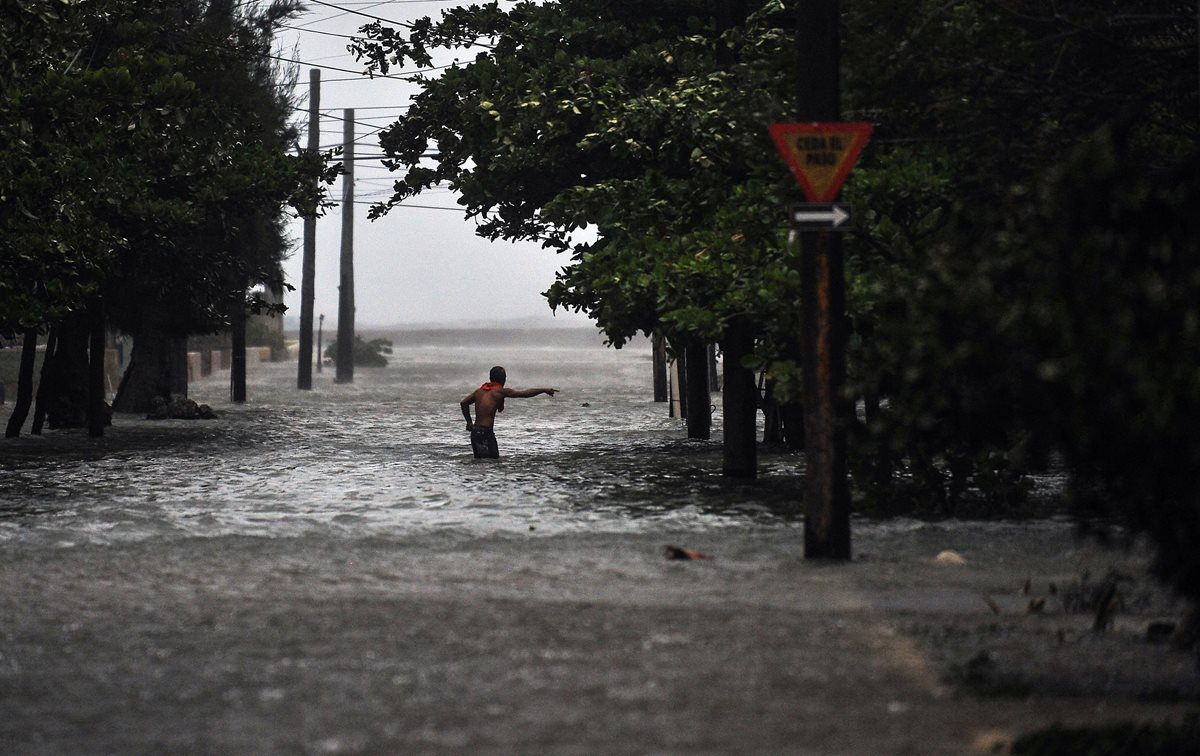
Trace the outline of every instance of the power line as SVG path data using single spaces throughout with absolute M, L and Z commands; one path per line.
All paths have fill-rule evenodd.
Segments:
M 349 35 L 333 33 L 320 30 L 308 29 L 302 27 L 279 24 L 280 28 L 296 31 L 340 38 L 347 39 L 356 39 L 360 38 L 353 35 Z
M 402 208 L 417 209 L 436 210 L 458 212 L 460 213 L 466 210 L 460 207 L 456 208 L 440 206 L 432 206 L 409 204 L 397 204 L 389 207 L 389 210 L 393 208 Z M 380 203 L 367 201 L 354 201 L 353 204 L 375 206 Z
M 369 129 L 373 129 L 380 130 L 387 127 L 387 123 L 382 127 L 377 124 L 370 123 L 363 121 L 356 120 L 351 121 L 354 123 L 365 127 Z M 338 121 L 345 122 L 345 118 L 335 115 L 322 112 L 321 118 Z M 291 106 L 292 111 L 307 113 L 307 109 L 296 106 Z M 326 133 L 342 133 L 340 132 L 331 132 L 327 131 Z
M 365 81 L 378 78 L 386 78 L 407 81 L 404 77 L 416 74 L 453 67 L 456 63 L 413 70 L 396 74 L 378 74 L 367 76 L 351 69 L 330 66 L 317 64 L 306 61 L 295 60 L 273 55 L 265 54 L 270 58 L 288 63 L 347 73 L 360 73 L 360 78 Z
M 360 110 L 390 109 L 407 109 L 411 107 L 411 105 L 399 105 L 395 106 L 373 106 L 357 107 L 353 109 Z
M 337 18 L 353 12 L 343 8 L 338 8 L 341 12 L 328 16 L 315 19 L 312 21 L 301 24 L 301 26 L 308 26 Z M 370 3 L 351 3 L 351 4 L 363 6 L 368 9 L 374 7 L 387 4 L 386 2 L 374 2 Z
M 403 27 L 411 30 L 414 28 L 412 24 L 403 23 L 345 8 L 332 3 L 322 2 L 322 0 L 306 0 L 314 4 L 327 7 L 347 13 L 364 17 L 390 24 Z

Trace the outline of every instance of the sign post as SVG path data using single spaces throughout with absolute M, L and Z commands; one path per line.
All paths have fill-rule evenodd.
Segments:
M 845 378 L 845 282 L 841 235 L 809 226 L 800 230 L 803 335 L 803 406 L 805 426 L 805 557 L 844 560 L 851 558 L 845 424 L 852 408 L 842 395 Z M 771 135 L 811 203 L 832 203 L 870 132 L 869 124 L 840 123 L 840 37 L 838 0 L 799 0 L 797 26 L 797 95 L 799 123 L 771 125 Z
M 847 230 L 853 213 L 850 207 L 836 202 L 842 186 L 872 131 L 870 123 L 820 122 L 771 124 L 769 129 L 773 142 L 791 169 L 809 202 L 795 207 L 790 216 L 800 238 L 803 335 L 803 400 L 806 468 L 804 489 L 806 558 L 850 559 L 849 498 L 846 457 L 846 428 L 850 407 L 845 398 L 844 267 L 840 235 L 830 232 Z

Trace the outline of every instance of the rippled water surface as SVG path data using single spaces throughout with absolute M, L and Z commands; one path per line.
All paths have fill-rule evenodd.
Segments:
M 386 369 L 358 369 L 353 385 L 334 385 L 331 369 L 315 375 L 314 391 L 297 392 L 295 363 L 251 365 L 246 405 L 228 403 L 228 372 L 192 384 L 190 396 L 219 410 L 217 421 L 152 421 L 120 415 L 104 439 L 92 440 L 73 430 L 7 443 L 0 449 L 0 540 L 109 541 L 178 535 L 244 534 L 288 537 L 318 531 L 355 535 L 398 534 L 433 528 L 481 533 L 510 530 L 558 532 L 597 527 L 638 530 L 674 522 L 704 527 L 791 527 L 789 510 L 798 495 L 797 458 L 786 455 L 764 458 L 762 480 L 746 484 L 721 479 L 719 441 L 687 441 L 680 423 L 652 401 L 650 351 L 644 340 L 620 350 L 606 348 L 591 331 L 475 333 L 445 332 L 394 334 L 395 350 Z M 562 390 L 557 396 L 509 401 L 496 426 L 503 459 L 474 461 L 457 402 L 485 379 L 490 365 L 505 364 L 511 387 L 552 386 Z

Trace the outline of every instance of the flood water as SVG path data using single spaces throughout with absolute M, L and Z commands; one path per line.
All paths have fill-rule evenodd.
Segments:
M 640 532 L 673 523 L 690 527 L 795 527 L 800 457 L 784 454 L 764 457 L 760 481 L 740 484 L 720 477 L 719 394 L 714 394 L 715 440 L 688 441 L 681 421 L 669 418 L 666 404 L 652 402 L 650 342 L 642 339 L 620 350 L 606 347 L 590 328 L 533 331 L 414 331 L 389 334 L 395 345 L 387 368 L 358 368 L 353 384 L 334 384 L 332 367 L 315 374 L 312 392 L 297 391 L 295 363 L 250 365 L 247 404 L 228 402 L 228 371 L 192 383 L 189 396 L 218 410 L 217 421 L 155 421 L 120 415 L 104 439 L 90 440 L 77 430 L 6 443 L 0 462 L 0 540 L 101 543 L 178 536 L 407 535 L 430 529 L 478 534 L 508 531 L 572 532 L 582 529 Z M 473 460 L 458 401 L 484 381 L 493 363 L 507 367 L 510 387 L 556 387 L 559 395 L 510 400 L 496 424 L 502 459 Z
M 1144 574 L 1145 554 L 1113 554 L 1076 540 L 1067 521 L 984 522 L 854 521 L 854 562 L 834 567 L 803 560 L 799 455 L 762 452 L 758 481 L 722 479 L 718 406 L 712 441 L 694 441 L 652 396 L 650 346 L 608 350 L 592 331 L 400 333 L 388 368 L 358 370 L 352 385 L 334 385 L 332 369 L 318 374 L 312 392 L 297 391 L 295 363 L 251 365 L 247 404 L 228 403 L 228 372 L 192 384 L 191 396 L 221 413 L 214 421 L 154 421 L 121 415 L 103 439 L 65 430 L 0 443 L 0 753 L 967 753 L 979 732 L 1022 732 L 1058 721 L 1107 721 L 1107 701 L 1124 715 L 1160 721 L 1177 710 L 1148 704 L 1135 711 L 1116 696 L 1195 696 L 1194 657 L 1144 642 L 1144 623 L 1176 609 L 1132 586 L 1117 632 L 1092 634 L 1090 615 L 1069 613 L 1052 586 L 1070 586 L 1119 564 L 1122 574 Z M 497 420 L 500 460 L 473 460 L 458 403 L 498 363 L 507 366 L 510 387 L 558 387 L 560 394 L 511 401 Z M 983 652 L 999 676 L 1048 695 L 1003 703 L 950 694 L 954 671 Z M 699 550 L 712 559 L 682 562 L 663 558 L 667 543 Z M 1045 603 L 1044 613 L 1027 610 L 1032 595 Z

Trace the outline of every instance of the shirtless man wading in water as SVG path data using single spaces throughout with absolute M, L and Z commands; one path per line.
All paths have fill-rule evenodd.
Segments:
M 505 387 L 506 373 L 503 367 L 497 366 L 490 370 L 489 381 L 465 397 L 460 404 L 467 428 L 471 435 L 471 444 L 475 458 L 499 458 L 497 443 L 493 428 L 496 413 L 503 411 L 505 398 L 527 398 L 542 394 L 553 396 L 558 389 L 552 388 L 537 388 L 522 390 L 517 390 Z M 475 404 L 475 418 L 472 422 L 470 404 Z

